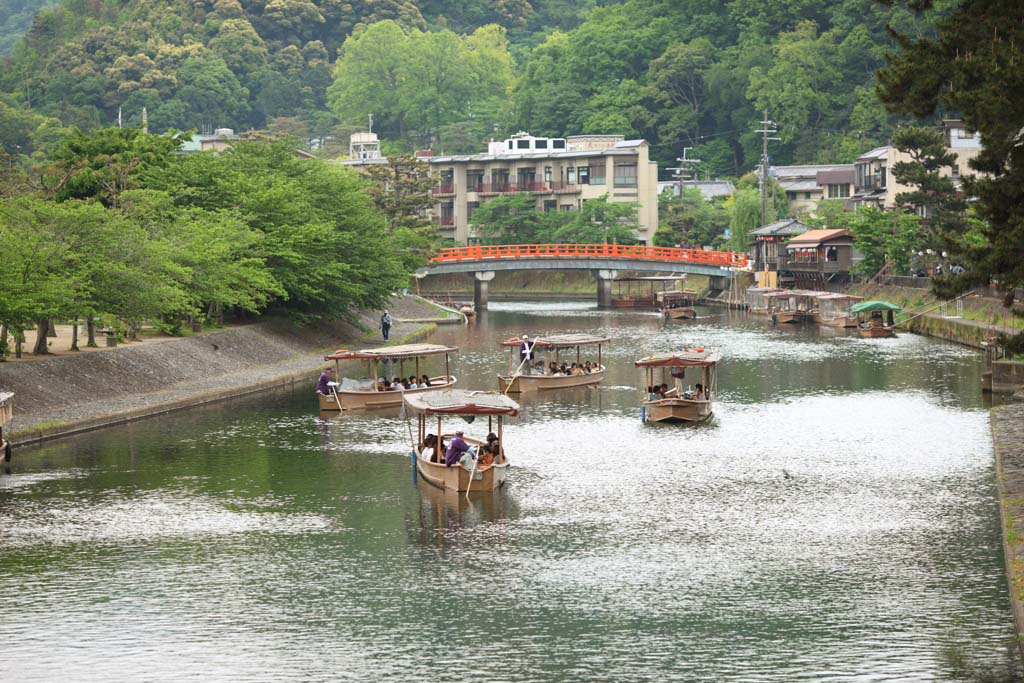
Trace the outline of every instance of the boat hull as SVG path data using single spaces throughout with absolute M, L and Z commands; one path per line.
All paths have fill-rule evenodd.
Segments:
M 682 307 L 680 308 L 672 308 L 662 312 L 667 319 L 696 319 L 697 314 L 694 308 Z
M 321 411 L 339 411 L 339 402 L 342 410 L 399 407 L 405 394 L 423 393 L 445 389 L 453 387 L 457 381 L 456 376 L 450 376 L 445 383 L 442 378 L 431 378 L 432 386 L 415 389 L 396 391 L 338 391 L 336 395 L 338 400 L 335 400 L 335 395 L 329 395 L 317 394 Z
M 814 314 L 813 319 L 815 323 L 825 326 L 843 328 L 854 328 L 858 327 L 856 316 L 851 315 L 828 318 L 823 317 L 820 313 Z
M 858 332 L 861 337 L 870 338 L 879 338 L 894 337 L 896 332 L 890 327 L 859 327 Z
M 501 392 L 520 393 L 551 390 L 597 384 L 604 380 L 605 368 L 588 374 L 574 376 L 540 375 L 518 375 L 511 379 L 507 376 L 498 376 L 499 388 Z
M 773 321 L 780 324 L 785 323 L 799 323 L 802 319 L 802 315 L 800 312 L 790 311 L 777 311 L 772 314 Z
M 417 456 L 416 461 L 418 474 L 427 482 L 442 489 L 460 492 L 492 492 L 504 485 L 507 479 L 508 462 L 505 458 L 501 464 L 492 465 L 476 472 L 480 479 L 472 479 L 472 487 L 470 481 L 471 472 L 458 465 L 447 467 L 443 464 L 428 462 Z
M 712 415 L 712 405 L 710 401 L 697 400 L 678 398 L 667 398 L 659 400 L 644 402 L 646 421 L 668 423 L 699 422 L 709 419 Z

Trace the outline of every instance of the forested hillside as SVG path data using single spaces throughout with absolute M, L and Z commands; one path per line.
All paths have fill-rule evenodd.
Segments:
M 19 41 L 21 37 L 31 26 L 35 14 L 40 7 L 56 4 L 57 0 L 0 0 L 0 55 L 8 54 Z
M 663 168 L 688 146 L 710 174 L 737 174 L 755 164 L 761 150 L 754 130 L 764 108 L 780 126 L 772 158 L 779 163 L 847 161 L 886 138 L 893 123 L 875 97 L 873 74 L 892 45 L 886 24 L 913 36 L 926 32 L 930 21 L 872 0 L 799 0 L 706 2 L 685 0 L 65 0 L 42 12 L 0 72 L 0 141 L 8 154 L 26 154 L 42 144 L 38 131 L 73 125 L 86 129 L 115 124 L 119 108 L 127 125 L 140 125 L 143 106 L 148 110 L 150 130 L 208 128 L 267 129 L 294 134 L 319 146 L 367 123 L 370 113 L 391 150 L 431 145 L 452 152 L 474 151 L 487 139 L 519 130 L 555 135 L 596 132 L 648 138 Z

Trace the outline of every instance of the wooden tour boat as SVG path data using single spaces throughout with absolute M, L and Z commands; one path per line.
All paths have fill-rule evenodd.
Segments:
M 781 289 L 770 287 L 749 287 L 745 293 L 745 298 L 748 312 L 755 315 L 760 315 L 770 317 L 772 313 L 772 302 L 769 296 L 782 291 Z
M 324 360 L 335 361 L 335 375 L 339 381 L 330 383 L 333 393 L 329 395 L 317 394 L 321 411 L 395 407 L 402 405 L 402 395 L 428 393 L 451 388 L 458 379 L 450 373 L 450 354 L 457 353 L 458 348 L 431 344 L 407 344 L 383 348 L 354 351 L 340 350 L 324 356 Z M 407 379 L 406 370 L 413 371 L 415 377 L 422 378 L 423 358 L 444 354 L 444 375 L 429 377 L 430 385 L 411 389 L 384 389 L 379 379 L 383 378 L 389 382 L 394 374 Z M 367 362 L 367 378 L 362 380 L 342 379 L 340 375 L 340 361 L 361 360 Z
M 698 422 L 706 420 L 712 416 L 712 402 L 716 392 L 717 370 L 720 354 L 717 350 L 693 347 L 676 352 L 649 356 L 635 362 L 635 366 L 644 368 L 645 390 L 642 406 L 642 419 L 646 422 Z M 671 376 L 671 385 L 663 395 L 652 390 L 656 383 L 655 375 L 660 367 L 662 383 L 666 383 L 666 374 Z M 692 388 L 683 386 L 687 378 L 687 370 L 696 368 L 694 379 L 699 379 Z
M 657 293 L 657 299 L 661 313 L 665 319 L 697 319 L 697 313 L 694 307 L 696 296 L 696 292 L 689 290 L 681 291 L 666 291 Z
M 3 431 L 13 418 L 13 404 L 14 394 L 9 392 L 0 392 L 0 449 L 3 453 L 3 458 L 5 462 L 10 462 L 12 448 L 10 443 L 5 439 Z
M 613 288 L 610 304 L 616 308 L 643 308 L 652 309 L 658 307 L 657 294 L 662 291 L 671 291 L 679 289 L 686 276 L 682 275 L 631 277 L 616 278 L 613 282 Z
M 509 348 L 509 365 L 507 374 L 498 376 L 499 389 L 503 393 L 517 393 L 558 389 L 588 385 L 600 383 L 604 377 L 606 369 L 602 361 L 602 345 L 609 342 L 609 338 L 586 334 L 560 334 L 534 339 L 525 339 L 513 338 L 502 342 L 501 346 Z M 575 362 L 578 367 L 586 363 L 581 361 L 581 347 L 597 346 L 596 366 L 589 373 L 564 375 L 560 373 L 556 374 L 551 371 L 552 364 L 559 367 L 560 355 L 565 351 L 575 349 Z M 530 343 L 531 352 L 533 356 L 533 365 L 539 365 L 538 352 L 544 351 L 543 367 L 528 368 L 529 363 L 522 363 L 520 352 L 524 340 Z
M 821 325 L 833 327 L 850 328 L 858 327 L 857 316 L 850 311 L 852 305 L 862 300 L 863 298 L 840 293 L 821 293 L 818 298 L 818 308 L 812 317 L 813 321 Z
M 884 301 L 863 301 L 853 306 L 850 311 L 857 316 L 859 321 L 858 332 L 861 337 L 870 338 L 895 337 L 894 313 L 900 310 L 900 306 Z
M 506 482 L 509 463 L 504 449 L 503 430 L 503 417 L 518 415 L 519 404 L 505 395 L 484 392 L 450 389 L 445 391 L 405 395 L 404 406 L 418 416 L 417 444 L 412 448 L 418 474 L 431 484 L 440 488 L 454 491 L 494 492 Z M 446 467 L 442 450 L 437 448 L 440 462 L 425 460 L 422 456 L 429 429 L 434 427 L 433 418 L 436 418 L 436 433 L 442 444 L 449 442 L 453 434 L 442 431 L 442 418 L 450 416 L 472 419 L 487 415 L 488 433 L 495 432 L 498 438 L 498 456 L 491 465 L 475 465 L 470 469 L 458 464 Z M 462 436 L 469 445 L 480 447 L 486 443 L 481 439 Z

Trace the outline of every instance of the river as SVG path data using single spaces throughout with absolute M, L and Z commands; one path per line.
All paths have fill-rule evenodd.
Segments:
M 12 473 L 0 476 L 1 680 L 465 681 L 1010 681 L 1021 676 L 1005 583 L 987 410 L 978 390 L 984 360 L 973 350 L 908 334 L 889 340 L 863 340 L 840 330 L 783 326 L 712 308 L 701 321 L 664 323 L 654 313 L 597 311 L 590 303 L 495 303 L 478 326 L 440 328 L 429 340 L 462 347 L 455 369 L 461 387 L 494 389 L 505 362 L 496 342 L 519 333 L 596 332 L 613 337 L 603 356 L 610 369 L 603 385 L 524 399 L 522 415 L 505 427 L 505 446 L 513 464 L 505 492 L 467 503 L 412 479 L 406 422 L 397 415 L 321 415 L 316 412 L 311 383 L 160 417 L 16 452 Z M 722 350 L 715 418 L 701 427 L 643 425 L 634 358 L 692 343 Z

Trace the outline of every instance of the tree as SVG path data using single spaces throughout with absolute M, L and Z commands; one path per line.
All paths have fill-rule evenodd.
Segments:
M 475 234 L 482 244 L 521 244 L 538 243 L 544 227 L 544 214 L 536 212 L 536 199 L 526 194 L 503 195 L 484 203 L 472 213 L 471 223 Z
M 411 155 L 392 155 L 387 158 L 385 163 L 367 166 L 366 173 L 370 181 L 368 192 L 376 209 L 383 215 L 389 232 L 402 228 L 418 230 L 427 225 L 427 212 L 433 204 L 431 193 L 437 183 L 437 176 L 431 172 L 429 164 Z
M 635 204 L 609 202 L 607 194 L 598 198 L 583 200 L 580 211 L 552 212 L 543 215 L 542 228 L 539 236 L 542 243 L 575 243 L 588 244 L 609 243 L 632 244 L 636 243 L 635 230 L 637 226 L 637 208 Z
M 994 281 L 1005 291 L 1004 306 L 1013 306 L 1016 290 L 1024 284 L 1024 263 L 1020 250 L 1024 237 L 1024 149 L 1021 133 L 1024 128 L 1024 71 L 1017 66 L 1024 61 L 1024 5 L 1008 0 L 965 0 L 936 21 L 936 34 L 916 39 L 905 33 L 895 33 L 901 50 L 889 58 L 889 64 L 879 72 L 879 96 L 890 110 L 927 118 L 940 109 L 962 113 L 964 124 L 980 133 L 984 149 L 970 164 L 980 174 L 963 182 L 964 193 L 977 198 L 973 208 L 981 220 L 980 240 L 969 239 L 967 234 L 945 234 L 949 253 L 967 267 L 964 274 L 933 279 L 933 287 L 937 295 L 947 298 Z M 1024 334 L 1017 334 L 1006 347 L 1013 352 L 1024 351 Z M 918 12 L 932 7 L 932 0 L 915 0 L 907 5 Z
M 750 232 L 761 226 L 761 203 L 760 194 L 754 189 L 738 189 L 726 204 L 730 214 L 729 227 L 730 234 L 728 241 L 729 248 L 736 252 L 746 252 L 750 245 Z
M 899 162 L 894 165 L 893 176 L 899 183 L 912 187 L 912 191 L 898 194 L 896 198 L 897 205 L 909 212 L 922 215 L 920 222 L 923 234 L 919 234 L 917 244 L 940 251 L 947 245 L 955 241 L 970 229 L 967 213 L 968 203 L 956 186 L 951 176 L 940 174 L 942 168 L 956 168 L 957 155 L 947 150 L 943 133 L 934 129 L 921 127 L 904 127 L 897 130 L 893 137 L 893 146 L 912 157 L 910 162 Z
M 719 203 L 705 201 L 699 188 L 683 188 L 682 198 L 668 192 L 659 195 L 659 227 L 653 238 L 654 245 L 672 247 L 686 245 L 711 245 L 721 240 L 725 230 L 729 225 L 729 214 Z

